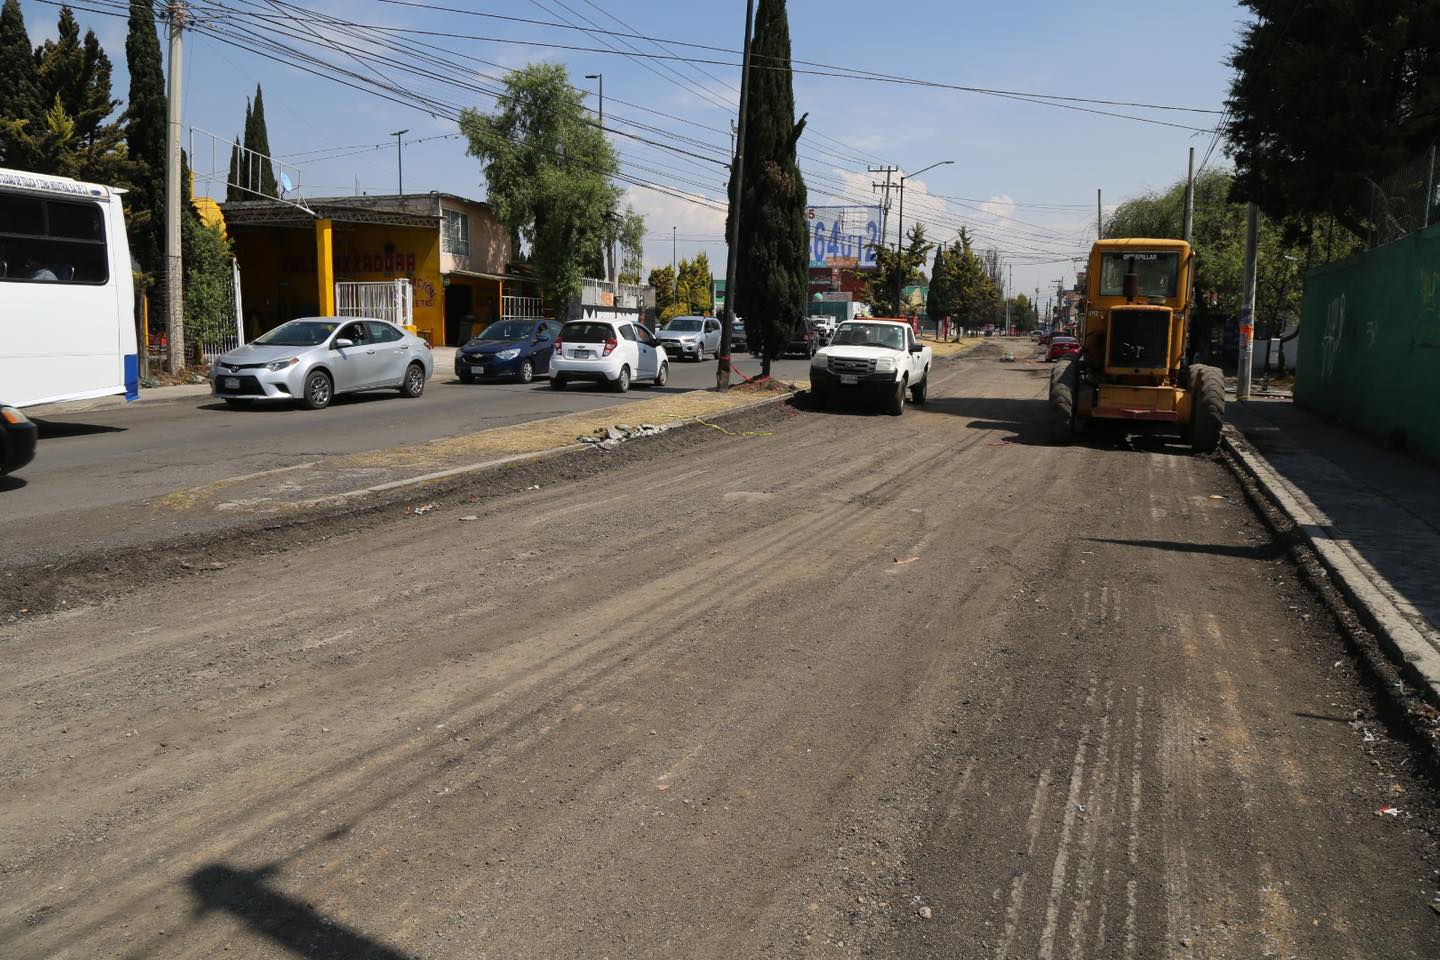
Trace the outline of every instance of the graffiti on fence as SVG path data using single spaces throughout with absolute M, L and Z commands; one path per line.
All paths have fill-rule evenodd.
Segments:
M 1322 377 L 1327 380 L 1332 376 L 1339 353 L 1345 318 L 1346 296 L 1342 294 L 1330 300 L 1327 309 L 1325 334 L 1322 340 Z

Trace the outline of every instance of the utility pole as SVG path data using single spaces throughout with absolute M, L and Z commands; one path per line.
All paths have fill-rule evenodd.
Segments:
M 1102 190 L 1097 187 L 1097 240 L 1103 238 L 1103 215 Z
M 872 191 L 883 188 L 882 213 L 882 220 L 880 234 L 880 244 L 885 245 L 888 226 L 888 215 L 890 204 L 891 176 L 897 171 L 897 167 L 886 165 L 881 167 L 867 166 L 867 172 L 875 174 L 884 173 L 886 178 L 883 184 L 872 181 Z
M 678 283 L 678 262 L 677 253 L 678 249 L 677 242 L 677 227 L 672 224 L 672 283 Z M 727 298 L 729 292 L 727 288 Z
M 399 195 L 403 196 L 403 154 L 401 137 L 405 134 L 409 132 L 408 129 L 406 129 L 388 134 L 397 138 L 397 183 L 398 187 L 397 191 Z
M 183 32 L 187 15 L 183 0 L 172 0 L 168 8 L 168 47 L 165 242 L 166 257 L 165 313 L 168 344 L 167 361 L 171 373 L 177 373 L 185 364 L 185 335 L 183 319 L 183 270 L 181 236 L 181 221 L 183 197 L 181 178 L 182 155 L 181 146 L 183 62 Z
M 731 370 L 730 344 L 734 322 L 734 308 L 736 288 L 737 249 L 741 211 L 740 200 L 743 195 L 745 136 L 747 121 L 754 5 L 754 0 L 747 0 L 744 36 L 738 124 L 734 165 L 735 189 L 728 191 L 731 203 L 727 249 L 725 311 L 721 322 L 720 354 L 717 358 L 716 387 L 718 392 L 727 392 L 730 384 Z
M 1189 154 L 1182 237 L 1187 244 L 1192 242 L 1194 210 L 1194 164 L 1195 150 L 1193 146 L 1189 148 Z
M 1246 253 L 1242 310 L 1239 321 L 1238 335 L 1239 339 L 1239 353 L 1237 369 L 1237 400 L 1248 400 L 1250 396 L 1251 368 L 1253 361 L 1253 345 L 1254 313 L 1257 283 L 1258 233 L 1259 210 L 1256 204 L 1252 202 L 1248 204 L 1247 215 Z
M 904 195 L 905 183 L 907 179 L 911 179 L 939 166 L 953 164 L 954 160 L 944 160 L 932 164 L 912 174 L 901 175 L 899 179 L 899 215 L 897 225 L 897 255 L 903 251 L 903 229 Z M 901 303 L 903 292 L 904 271 L 897 269 L 896 294 L 896 309 L 897 315 L 903 314 Z M 897 256 L 897 266 L 899 257 Z

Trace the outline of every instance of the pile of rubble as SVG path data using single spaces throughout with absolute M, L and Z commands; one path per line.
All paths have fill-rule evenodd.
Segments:
M 624 424 L 618 424 L 613 426 L 598 429 L 594 435 L 581 436 L 576 439 L 581 443 L 591 445 L 596 449 L 609 451 L 614 449 L 627 440 L 657 435 L 664 429 L 653 424 L 644 424 L 634 427 Z

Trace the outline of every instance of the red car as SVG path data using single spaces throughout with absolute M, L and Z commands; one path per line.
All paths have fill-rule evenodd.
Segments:
M 1077 356 L 1081 350 L 1078 340 L 1072 337 L 1056 336 L 1051 338 L 1047 354 L 1047 362 L 1054 362 L 1067 357 Z

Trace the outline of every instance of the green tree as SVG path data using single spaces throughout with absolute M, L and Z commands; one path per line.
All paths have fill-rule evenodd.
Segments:
M 4 106 L 0 110 L 0 162 L 9 167 L 30 170 L 34 168 L 26 133 L 33 134 L 44 122 L 46 105 L 42 97 L 34 55 L 18 0 L 5 0 L 0 15 L 0 93 L 4 99 Z
M 958 247 L 951 250 L 954 291 L 954 307 L 952 318 L 958 328 L 973 330 L 991 321 L 999 294 L 980 257 L 974 252 L 972 240 L 967 229 L 961 228 L 958 237 Z
M 931 270 L 931 274 L 927 299 L 927 312 L 936 325 L 938 332 L 940 322 L 947 317 L 953 319 L 956 312 L 956 293 L 955 256 L 952 250 L 943 244 L 937 244 Z
M 104 121 L 113 113 L 119 101 L 111 99 L 111 64 L 93 31 L 87 31 L 83 39 L 73 12 L 69 7 L 61 7 L 56 39 L 44 42 L 35 54 L 40 87 L 48 107 L 58 102 L 74 126 L 73 139 L 78 146 L 89 147 L 106 134 Z
M 1305 231 L 1319 215 L 1333 215 L 1340 226 L 1361 238 L 1370 231 L 1374 184 L 1440 140 L 1440 4 L 1407 0 L 1308 0 L 1298 11 L 1293 0 L 1241 0 L 1256 18 L 1246 26 L 1229 61 L 1236 71 L 1227 103 L 1230 118 L 1223 126 L 1235 164 L 1234 198 L 1256 201 L 1270 217 L 1279 218 L 1290 230 Z
M 252 200 L 257 198 L 251 191 L 254 177 L 250 160 L 245 152 L 253 126 L 253 114 L 251 100 L 247 97 L 246 102 L 245 115 L 242 127 L 243 134 L 235 140 L 239 146 L 238 150 L 232 150 L 232 160 L 238 168 L 237 176 L 229 182 L 233 187 L 233 197 L 227 188 L 227 200 Z
M 655 290 L 655 306 L 657 317 L 674 302 L 675 295 L 676 272 L 670 265 L 652 269 L 648 275 L 647 284 Z
M 805 217 L 806 187 L 796 161 L 796 145 L 805 127 L 805 117 L 796 122 L 791 69 L 791 46 L 785 0 L 759 0 L 754 27 L 751 59 L 761 67 L 751 71 L 743 147 L 744 178 L 742 183 L 733 165 L 729 188 L 729 217 L 739 213 L 738 243 L 735 250 L 735 289 L 727 291 L 727 304 L 744 319 L 751 344 L 761 346 L 762 375 L 769 375 L 772 361 L 784 351 L 796 323 L 802 320 L 808 286 L 808 230 Z
M 271 154 L 260 86 L 257 84 L 255 98 L 248 108 L 244 147 L 246 151 L 247 185 L 250 190 L 265 197 L 278 197 L 277 183 L 270 158 Z
M 236 322 L 233 303 L 233 256 L 230 245 L 218 225 L 207 227 L 191 209 L 182 219 L 183 251 L 185 262 L 184 297 L 184 319 L 187 342 L 200 346 L 215 343 L 236 331 Z
M 689 312 L 698 315 L 709 315 L 713 313 L 713 275 L 707 254 L 701 251 L 690 261 L 681 260 L 679 267 L 679 277 L 677 281 L 677 291 L 683 289 L 685 298 L 689 306 Z
M 877 268 L 865 275 L 866 284 L 863 297 L 873 317 L 902 317 L 905 305 L 896 298 L 904 287 L 923 280 L 923 267 L 934 244 L 926 240 L 924 224 L 916 223 L 907 232 L 907 243 L 899 250 L 893 250 L 881 244 L 873 245 Z
M 241 138 L 238 134 L 233 141 L 226 186 L 226 203 L 246 199 L 245 193 L 239 186 L 243 168 Z
M 124 197 L 132 256 L 142 272 L 153 278 L 159 273 L 162 257 L 165 191 L 165 140 L 167 117 L 167 104 L 159 41 L 152 5 L 144 0 L 131 0 L 126 45 L 126 58 L 129 75 L 129 96 L 124 118 L 128 156 L 134 165 L 131 192 Z
M 560 311 L 579 294 L 584 265 L 601 257 L 605 214 L 616 207 L 620 194 L 611 182 L 618 169 L 617 154 L 584 110 L 581 92 L 571 85 L 563 65 L 533 64 L 508 74 L 497 114 L 487 115 L 468 108 L 461 113 L 460 129 L 469 141 L 468 153 L 482 161 L 488 186 L 488 199 L 499 220 L 520 234 L 531 246 L 531 261 L 543 296 Z
M 621 253 L 620 259 L 619 282 L 639 285 L 643 266 L 643 244 L 645 229 L 645 217 L 627 205 L 626 211 L 618 220 L 618 229 L 616 237 Z

